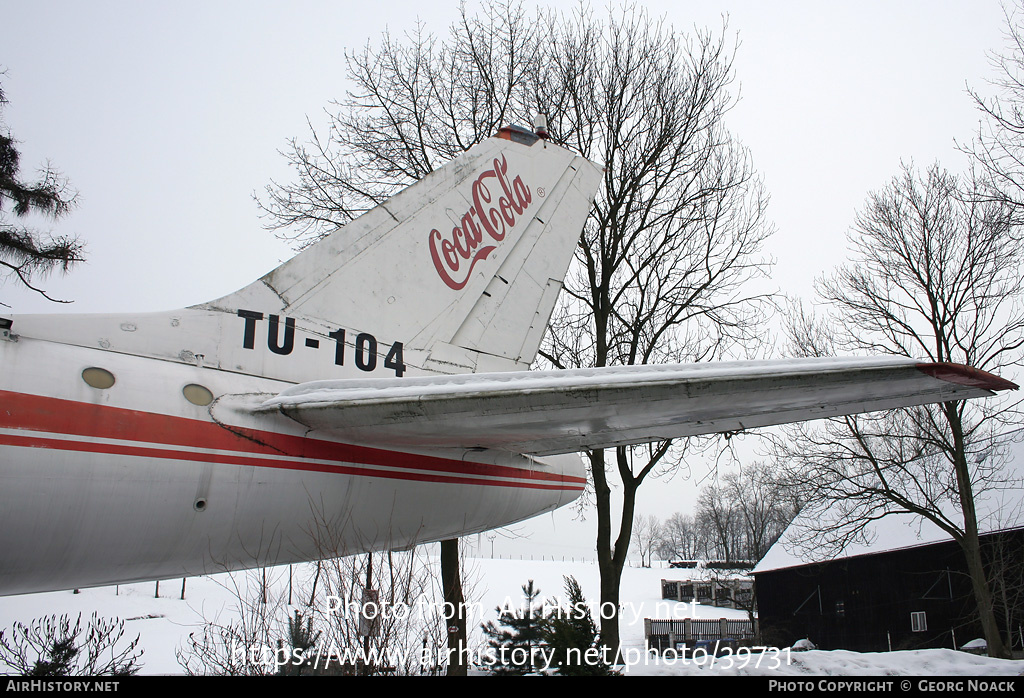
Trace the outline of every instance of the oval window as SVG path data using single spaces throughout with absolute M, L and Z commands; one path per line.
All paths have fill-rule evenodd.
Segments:
M 190 402 L 198 406 L 207 406 L 213 401 L 214 397 L 211 391 L 205 387 L 197 384 L 188 384 L 182 390 L 184 397 Z
M 96 367 L 90 367 L 83 370 L 82 375 L 83 380 L 90 386 L 99 389 L 109 389 L 115 382 L 115 378 L 112 373 L 104 369 Z

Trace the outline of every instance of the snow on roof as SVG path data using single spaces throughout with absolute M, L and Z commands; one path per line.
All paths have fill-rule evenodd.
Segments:
M 833 560 L 886 552 L 952 540 L 950 536 L 931 522 L 919 516 L 908 514 L 891 514 L 869 525 L 862 540 L 851 543 L 839 555 L 829 556 L 820 547 L 810 550 L 796 542 L 799 533 L 807 531 L 808 523 L 801 515 L 794 520 L 776 543 L 769 550 L 753 570 L 753 574 Z M 1024 502 L 1024 483 L 1018 481 L 1013 488 L 987 493 L 976 500 L 981 532 L 988 533 L 1015 528 L 1024 524 L 1021 518 L 1021 507 Z M 1008 467 L 1019 475 L 1024 474 L 1024 442 L 1008 442 L 1010 448 Z

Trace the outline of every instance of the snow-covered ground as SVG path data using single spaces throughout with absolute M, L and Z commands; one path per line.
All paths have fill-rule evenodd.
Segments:
M 660 597 L 660 579 L 688 579 L 691 570 L 626 568 L 623 574 L 621 632 L 630 675 L 744 675 L 805 677 L 812 676 L 1014 676 L 1024 671 L 1024 663 L 986 658 L 951 650 L 925 650 L 882 653 L 861 653 L 842 651 L 777 652 L 732 658 L 666 661 L 644 654 L 644 618 L 692 617 L 709 618 L 746 618 L 745 612 L 694 604 L 665 602 Z M 126 636 L 140 635 L 140 645 L 144 650 L 142 674 L 183 674 L 174 654 L 207 619 L 231 617 L 238 603 L 226 575 L 187 580 L 185 601 L 180 600 L 181 580 L 161 582 L 159 599 L 154 597 L 155 583 L 149 583 L 81 590 L 78 594 L 63 592 L 0 598 L 0 629 L 9 629 L 15 621 L 25 622 L 49 614 L 89 614 L 126 619 Z M 598 571 L 595 563 L 472 559 L 466 561 L 466 582 L 470 600 L 484 617 L 471 618 L 471 628 L 478 628 L 481 621 L 496 619 L 495 606 L 522 603 L 522 585 L 532 578 L 542 597 L 564 599 L 563 576 L 576 576 L 589 600 L 598 596 Z M 287 569 L 269 575 L 274 584 L 287 586 Z

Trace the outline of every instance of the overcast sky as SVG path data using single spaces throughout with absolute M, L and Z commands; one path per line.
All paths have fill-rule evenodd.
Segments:
M 218 297 L 243 286 L 291 256 L 288 247 L 262 228 L 252 196 L 272 179 L 287 180 L 290 175 L 279 152 L 290 138 L 307 136 L 307 122 L 323 127 L 322 108 L 346 91 L 344 50 L 376 41 L 385 30 L 400 35 L 421 18 L 429 30 L 442 34 L 457 12 L 453 2 L 251 2 L 37 2 L 1 0 L 0 63 L 7 100 L 1 119 L 21 144 L 23 174 L 51 160 L 80 192 L 78 210 L 51 231 L 81 236 L 87 246 L 88 262 L 66 277 L 45 279 L 44 288 L 75 303 L 60 308 L 9 283 L 0 288 L 0 299 L 15 312 L 104 312 L 172 309 Z M 845 231 L 870 191 L 885 186 L 907 160 L 924 167 L 937 160 L 954 172 L 968 165 L 953 143 L 970 141 L 979 117 L 964 89 L 968 84 L 986 93 L 994 75 L 986 54 L 1003 46 L 1003 13 L 997 0 L 892 2 L 750 2 L 702 0 L 645 4 L 679 30 L 719 26 L 728 13 L 728 31 L 741 41 L 735 67 L 742 98 L 729 119 L 731 129 L 749 149 L 772 197 L 769 214 L 777 229 L 768 251 L 776 260 L 774 282 L 783 292 L 809 297 L 812 279 L 845 259 Z M 702 469 L 695 466 L 691 478 L 645 484 L 644 507 L 662 518 L 691 504 Z M 568 549 L 590 554 L 592 535 L 584 532 Z M 561 524 L 554 537 L 575 541 L 577 535 Z M 571 10 L 577 3 L 551 3 Z

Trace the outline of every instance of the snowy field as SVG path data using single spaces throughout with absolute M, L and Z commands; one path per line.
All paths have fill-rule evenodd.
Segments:
M 883 653 L 861 653 L 842 651 L 779 652 L 742 658 L 665 662 L 644 654 L 644 618 L 690 617 L 711 618 L 746 618 L 745 612 L 692 604 L 676 604 L 660 600 L 660 579 L 688 578 L 689 570 L 627 568 L 622 575 L 623 616 L 621 625 L 624 651 L 633 664 L 626 673 L 630 675 L 733 675 L 809 677 L 815 676 L 1013 676 L 1024 672 L 1024 663 L 985 658 L 951 650 L 926 650 Z M 190 634 L 202 629 L 203 619 L 224 621 L 235 614 L 238 602 L 227 574 L 187 580 L 185 601 L 180 600 L 181 580 L 170 580 L 160 583 L 160 598 L 154 598 L 155 583 L 87 589 L 78 594 L 63 592 L 0 598 L 0 629 L 9 629 L 15 621 L 25 622 L 50 613 L 90 616 L 94 611 L 103 617 L 118 617 L 126 620 L 126 636 L 140 635 L 140 645 L 144 650 L 142 675 L 183 674 L 175 652 L 184 646 Z M 576 576 L 588 598 L 597 598 L 598 574 L 595 563 L 474 559 L 466 560 L 466 584 L 469 600 L 482 616 L 471 618 L 472 642 L 483 643 L 480 622 L 496 619 L 495 606 L 522 603 L 522 587 L 530 578 L 541 591 L 541 598 L 563 597 L 563 574 Z M 279 591 L 287 588 L 287 567 L 268 575 Z

